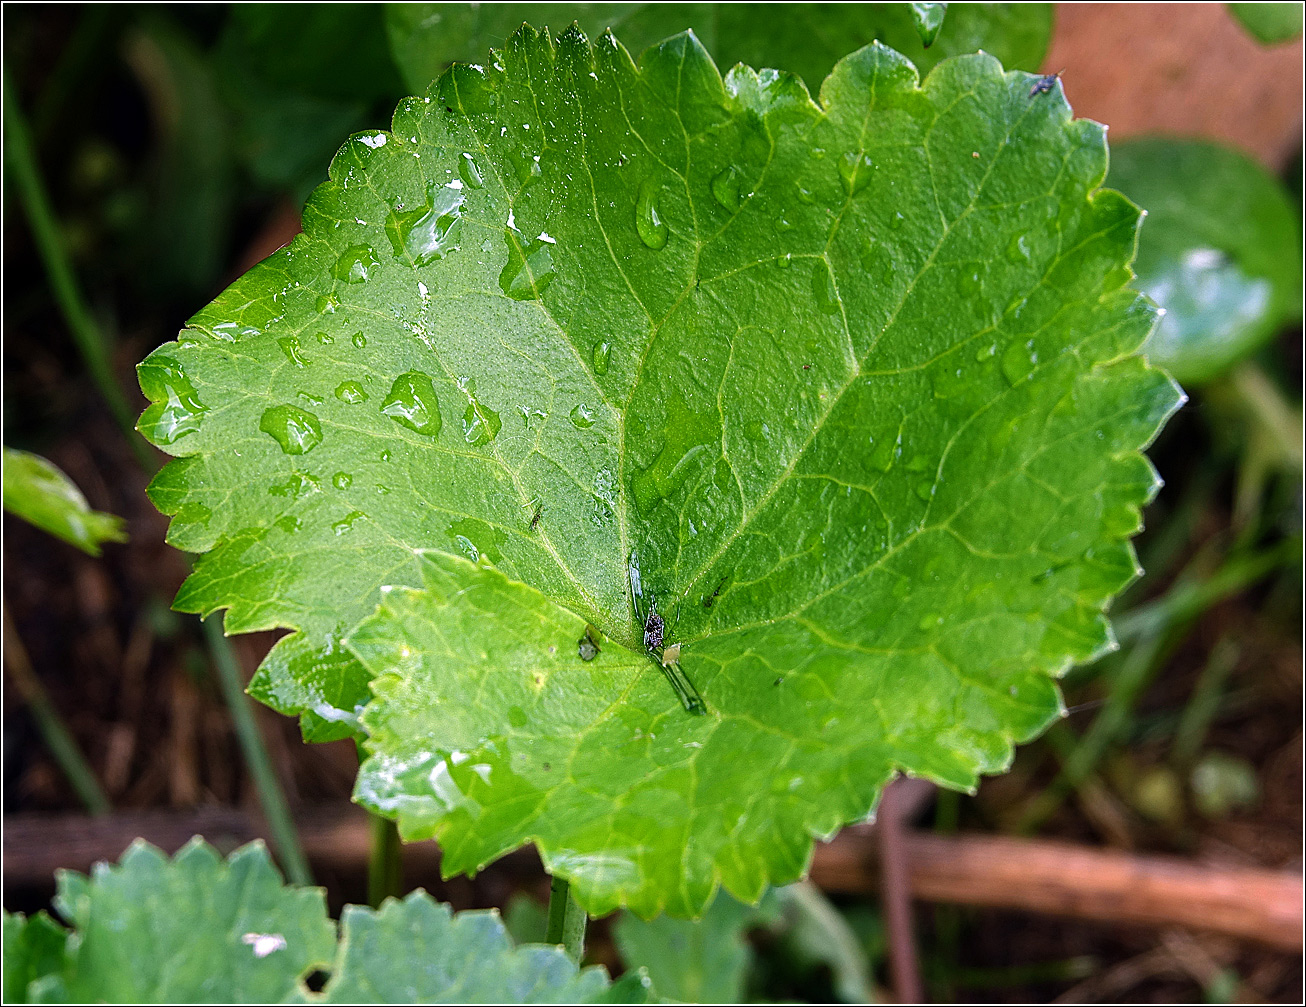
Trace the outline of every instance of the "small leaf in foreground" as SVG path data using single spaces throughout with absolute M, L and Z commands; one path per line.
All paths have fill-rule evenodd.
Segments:
M 379 910 L 356 906 L 346 906 L 341 921 L 342 936 L 338 958 L 320 995 L 300 993 L 300 1003 L 585 1003 L 601 1001 L 611 986 L 605 969 L 593 967 L 581 970 L 557 947 L 538 944 L 515 947 L 496 911 L 469 911 L 456 914 L 419 889 L 402 900 L 387 899 Z
M 655 997 L 646 975 L 638 972 L 613 985 L 602 967 L 579 970 L 560 948 L 538 944 L 514 947 L 495 911 L 455 913 L 419 889 L 400 901 L 389 898 L 379 910 L 346 905 L 338 943 L 335 924 L 327 917 L 323 890 L 284 885 L 261 842 L 250 843 L 224 860 L 198 837 L 171 859 L 139 839 L 116 865 L 98 864 L 90 877 L 60 871 L 56 907 L 73 928 L 69 934 L 43 913 L 31 918 L 4 913 L 4 1002 L 241 1003 L 301 1002 L 412 1003 L 537 1003 L 582 1002 L 647 1002 Z M 313 971 L 326 971 L 329 977 L 321 994 L 310 992 L 303 981 Z
M 326 916 L 323 890 L 286 887 L 260 842 L 239 849 L 226 861 L 198 837 L 170 859 L 141 840 L 131 846 L 117 865 L 97 864 L 90 877 L 69 871 L 59 872 L 55 907 L 74 930 L 61 992 L 70 1002 L 183 1003 L 214 1002 L 269 1003 L 291 994 L 300 975 L 329 961 L 335 946 L 334 927 Z
M 1143 137 L 1113 146 L 1109 182 L 1147 210 L 1135 266 L 1139 287 L 1165 309 L 1165 316 L 1145 345 L 1143 352 L 1182 382 L 1202 383 L 1218 376 L 1301 316 L 1302 268 L 1300 218 L 1282 184 L 1244 153 L 1209 141 Z
M 125 542 L 127 538 L 122 518 L 92 510 L 81 492 L 61 470 L 39 455 L 3 447 L 3 509 L 94 556 L 100 555 L 102 542 Z

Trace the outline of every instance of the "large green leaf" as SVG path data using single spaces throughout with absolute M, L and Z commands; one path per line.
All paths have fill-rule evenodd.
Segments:
M 984 54 L 942 62 L 921 87 L 909 61 L 876 43 L 841 62 L 814 103 L 795 77 L 737 67 L 724 81 L 691 34 L 645 52 L 638 69 L 610 36 L 592 47 L 574 31 L 555 41 L 524 28 L 486 70 L 459 66 L 397 110 L 392 131 L 353 137 L 304 211 L 305 234 L 238 281 L 139 368 L 150 407 L 140 428 L 175 455 L 150 488 L 179 547 L 206 553 L 176 601 L 186 611 L 225 609 L 228 632 L 288 627 L 251 689 L 323 739 L 363 728 L 371 755 L 359 774 L 358 799 L 397 818 L 405 838 L 439 837 L 446 871 L 470 871 L 530 839 L 590 910 L 697 913 L 720 881 L 745 901 L 805 870 L 813 840 L 868 814 L 895 769 L 968 788 L 1061 713 L 1053 676 L 1113 645 L 1103 608 L 1137 570 L 1128 540 L 1158 480 L 1140 451 L 1181 398 L 1170 379 L 1133 354 L 1155 320 L 1147 301 L 1126 288 L 1139 211 L 1107 189 L 1104 131 Z M 664 680 L 659 657 L 689 675 L 708 713 L 691 717 Z M 645 619 L 653 607 L 666 619 L 665 649 L 645 653 Z
M 393 54 L 410 88 L 419 93 L 453 61 L 482 62 L 488 49 L 498 46 L 525 21 L 562 30 L 574 20 L 592 38 L 610 28 L 631 52 L 637 52 L 686 29 L 693 30 L 720 66 L 737 63 L 790 70 L 816 89 L 842 56 L 877 39 L 909 57 L 923 73 L 944 58 L 983 49 L 1010 67 L 1037 71 L 1050 41 L 1054 5 L 1038 3 L 1000 4 L 977 3 L 953 4 L 943 19 L 945 4 L 873 3 L 852 4 L 768 3 L 399 3 L 387 5 L 387 23 Z
M 602 968 L 579 970 L 559 947 L 538 945 L 514 947 L 495 911 L 455 913 L 419 889 L 401 901 L 390 899 L 378 910 L 346 905 L 338 945 L 335 925 L 327 918 L 322 889 L 285 886 L 261 843 L 249 844 L 225 860 L 197 837 L 171 860 L 141 840 L 131 846 L 117 866 L 98 864 L 91 877 L 60 871 L 56 906 L 73 927 L 71 935 L 43 914 L 31 918 L 4 916 L 4 1002 L 245 1003 L 524 1003 L 603 1002 L 619 994 L 624 1002 L 645 1002 L 653 996 L 647 974 L 637 973 L 613 986 Z M 303 980 L 314 970 L 326 970 L 329 978 L 320 994 L 310 992 Z
M 1300 219 L 1283 186 L 1252 159 L 1237 151 L 1210 141 L 1157 138 L 1130 140 L 1111 148 L 1110 182 L 1145 209 L 1148 215 L 1140 236 L 1136 267 L 1138 285 L 1167 312 L 1143 350 L 1182 382 L 1200 383 L 1217 376 L 1301 316 L 1302 270 Z
M 63 472 L 47 460 L 37 455 L 3 447 L 3 503 L 4 509 L 93 556 L 99 556 L 102 543 L 127 541 L 123 520 L 116 516 L 92 510 L 81 492 Z

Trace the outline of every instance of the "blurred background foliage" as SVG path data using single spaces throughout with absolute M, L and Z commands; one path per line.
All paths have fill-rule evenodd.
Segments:
M 983 48 L 1011 67 L 1052 72 L 1053 4 L 951 5 L 928 49 L 908 4 L 532 4 L 7 6 L 4 13 L 5 90 L 30 126 L 30 154 L 106 364 L 107 379 L 85 353 L 38 242 L 7 121 L 4 245 L 4 442 L 53 457 L 97 508 L 126 517 L 131 544 L 108 547 L 101 562 L 75 556 L 5 517 L 6 668 L 20 633 L 50 696 L 5 701 L 5 813 L 76 808 L 78 793 L 44 755 L 56 706 L 117 808 L 241 803 L 250 791 L 202 632 L 167 611 L 186 565 L 162 544 L 164 525 L 142 495 L 149 474 L 101 399 L 108 379 L 140 406 L 130 368 L 241 272 L 293 236 L 300 207 L 348 133 L 385 126 L 398 99 L 423 88 L 450 60 L 484 61 L 522 19 L 560 31 L 574 19 L 592 36 L 609 26 L 633 54 L 671 33 L 692 27 L 724 70 L 737 60 L 797 71 L 814 93 L 837 58 L 876 37 L 907 53 L 925 73 L 939 58 Z M 1167 486 L 1149 512 L 1138 550 L 1146 573 L 1113 610 L 1121 650 L 1066 676 L 1068 717 L 972 797 L 941 793 L 932 806 L 932 827 L 1051 835 L 1112 846 L 1300 867 L 1301 757 L 1302 298 L 1300 100 L 1292 161 L 1272 164 L 1207 137 L 1169 135 L 1162 120 L 1152 134 L 1113 144 L 1109 181 L 1150 212 L 1140 238 L 1136 285 L 1168 310 L 1147 351 L 1176 374 L 1192 398 L 1151 452 Z M 621 919 L 596 931 L 595 955 L 611 964 L 647 965 L 661 993 L 683 999 L 867 999 L 885 979 L 885 934 L 877 906 L 800 886 L 772 893 L 755 909 L 720 899 L 703 922 Z M 1215 970 L 1138 969 L 1130 986 L 1118 968 L 1152 951 L 1147 939 L 1076 924 L 1050 929 L 1037 920 L 942 906 L 920 912 L 922 968 L 934 998 L 1044 998 L 1066 992 L 1137 997 L 1272 998 L 1299 983 L 1300 962 L 1222 945 L 1204 949 Z M 353 751 L 298 744 L 292 724 L 262 724 L 294 805 L 348 799 Z M 1301 4 L 1229 5 L 1258 45 L 1300 45 Z M 519 892 L 505 918 L 521 940 L 542 934 L 539 905 Z M 484 890 L 433 883 L 443 898 L 481 905 Z M 358 896 L 343 878 L 332 899 Z

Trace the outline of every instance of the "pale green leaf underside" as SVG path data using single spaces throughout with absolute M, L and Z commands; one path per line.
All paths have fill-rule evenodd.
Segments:
M 127 540 L 123 520 L 117 516 L 92 510 L 80 490 L 63 472 L 47 460 L 37 455 L 4 447 L 3 452 L 3 509 L 94 556 L 98 556 L 103 542 L 121 542 Z
M 198 837 L 171 859 L 139 840 L 116 865 L 98 864 L 91 877 L 61 871 L 56 906 L 73 928 L 69 935 L 47 918 L 5 917 L 5 1002 L 52 1002 L 191 1003 L 575 1003 L 600 1001 L 615 991 L 602 968 L 578 969 L 559 947 L 536 945 L 514 947 L 495 911 L 455 913 L 419 889 L 401 901 L 388 899 L 379 910 L 346 905 L 340 924 L 340 938 L 327 914 L 322 889 L 285 886 L 261 843 L 250 844 L 224 860 Z M 311 993 L 302 981 L 313 970 L 325 970 L 329 977 L 321 993 Z M 651 996 L 649 984 L 638 977 L 626 991 L 641 1001 Z
M 459 67 L 396 111 L 393 132 L 352 138 L 305 210 L 305 235 L 246 275 L 141 366 L 146 433 L 178 455 L 151 487 L 179 547 L 206 552 L 176 604 L 203 613 L 227 606 L 227 631 L 291 627 L 255 680 L 254 693 L 285 712 L 303 713 L 309 737 L 339 736 L 364 724 L 373 754 L 360 773 L 359 799 L 397 815 L 406 837 L 439 836 L 447 871 L 472 870 L 531 838 L 591 909 L 697 912 L 720 880 L 744 899 L 802 873 L 815 837 L 866 815 L 895 768 L 967 788 L 1060 712 L 1051 676 L 1111 645 L 1103 607 L 1136 571 L 1128 541 L 1157 479 L 1140 451 L 1180 399 L 1173 382 L 1135 356 L 1155 313 L 1126 283 L 1139 212 L 1101 184 L 1107 161 L 1101 126 L 1072 119 L 1059 90 L 1031 95 L 1032 78 L 980 55 L 942 62 L 921 87 L 908 61 L 876 44 L 843 60 L 813 103 L 795 78 L 737 68 L 725 81 L 691 35 L 671 39 L 632 64 L 616 43 L 520 32 L 488 70 Z M 709 712 L 689 717 L 644 649 L 627 572 L 634 564 Z M 390 592 L 377 616 L 344 642 L 389 585 L 419 587 L 426 577 L 437 589 Z M 576 656 L 587 623 L 605 638 L 593 663 Z

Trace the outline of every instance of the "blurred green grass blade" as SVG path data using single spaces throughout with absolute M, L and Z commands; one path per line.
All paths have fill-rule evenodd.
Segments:
M 153 457 L 148 448 L 134 433 L 135 421 L 122 389 L 112 372 L 108 340 L 88 309 L 74 273 L 40 173 L 26 120 L 7 70 L 3 73 L 3 97 L 5 136 L 5 161 L 15 185 L 56 302 L 92 379 L 127 440 L 148 471 L 153 465 Z
M 8 607 L 4 605 L 3 618 L 4 662 L 19 693 L 26 703 L 42 739 L 82 803 L 91 815 L 106 815 L 111 809 L 111 804 L 98 779 L 31 666 L 27 652 L 10 615 Z
M 245 694 L 238 661 L 230 643 L 223 634 L 221 618 L 204 620 L 204 629 L 224 697 L 231 714 L 246 763 L 253 778 L 276 850 L 290 880 L 298 884 L 312 884 L 312 876 L 281 787 L 254 718 L 252 702 Z

